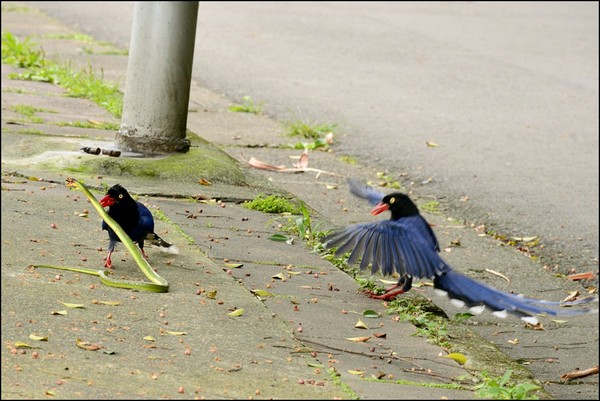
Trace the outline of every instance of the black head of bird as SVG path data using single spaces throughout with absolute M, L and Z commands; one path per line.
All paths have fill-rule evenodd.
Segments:
M 371 210 L 371 215 L 377 215 L 387 210 L 391 211 L 391 220 L 397 220 L 401 218 L 419 215 L 419 210 L 412 200 L 406 194 L 397 192 L 387 195 Z
M 134 205 L 135 207 L 135 202 L 126 189 L 119 184 L 111 186 L 103 198 L 99 202 L 102 207 L 112 206 L 116 204 L 120 206 Z
M 131 196 L 126 189 L 119 184 L 116 184 L 109 189 L 104 197 L 99 202 L 102 207 L 110 207 L 108 213 L 113 219 L 119 223 L 124 230 L 128 231 L 135 227 L 138 223 L 139 215 L 138 204 Z

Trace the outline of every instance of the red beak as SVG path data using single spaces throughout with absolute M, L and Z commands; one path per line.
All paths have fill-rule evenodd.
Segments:
M 389 205 L 385 203 L 381 202 L 380 202 L 372 209 L 371 214 L 373 215 L 377 215 L 389 209 Z
M 102 207 L 112 206 L 115 202 L 114 198 L 112 196 L 108 195 L 107 195 L 103 197 L 99 202 Z

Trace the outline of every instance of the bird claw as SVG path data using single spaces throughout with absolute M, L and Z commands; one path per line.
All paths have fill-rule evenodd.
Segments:
M 364 292 L 368 297 L 374 299 L 378 299 L 386 301 L 391 301 L 395 299 L 397 295 L 398 295 L 402 294 L 406 292 L 403 288 L 397 289 L 398 285 L 395 285 L 390 288 L 386 289 L 384 293 L 379 295 L 373 292 L 368 290 Z
M 113 268 L 111 259 L 110 254 L 106 257 L 104 267 L 110 269 L 112 269 Z
M 398 295 L 404 292 L 403 291 L 399 293 L 397 292 L 385 293 L 378 295 L 371 291 L 366 291 L 365 293 L 369 298 L 374 299 L 378 299 L 386 301 L 391 301 L 395 299 L 397 294 Z

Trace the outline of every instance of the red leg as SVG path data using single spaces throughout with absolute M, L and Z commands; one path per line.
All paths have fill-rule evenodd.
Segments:
M 397 284 L 392 286 L 385 290 L 384 294 L 377 295 L 369 291 L 367 294 L 370 298 L 381 299 L 385 301 L 389 301 L 394 300 L 396 296 L 404 293 L 409 291 L 412 287 L 412 276 L 404 276 L 399 279 Z
M 109 251 L 105 261 L 104 267 L 107 268 L 111 269 L 113 268 L 111 260 L 111 257 L 112 251 Z
M 380 299 L 386 301 L 390 301 L 394 299 L 398 295 L 402 294 L 406 292 L 404 288 L 396 289 L 401 285 L 397 284 L 386 289 L 384 293 L 380 295 L 375 294 L 371 291 L 366 291 L 365 294 L 371 298 L 376 299 Z

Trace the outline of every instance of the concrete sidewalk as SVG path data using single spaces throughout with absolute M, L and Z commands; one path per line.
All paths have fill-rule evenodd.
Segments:
M 528 329 L 518 319 L 499 320 L 487 314 L 462 323 L 447 322 L 447 339 L 453 348 L 445 349 L 415 335 L 417 328 L 387 311 L 383 303 L 359 294 L 359 284 L 295 237 L 293 243 L 270 241 L 269 236 L 284 233 L 282 227 L 293 223 L 295 217 L 267 214 L 245 208 L 242 203 L 261 194 L 275 194 L 305 202 L 311 210 L 311 226 L 320 230 L 371 219 L 369 206 L 347 193 L 346 176 L 377 182 L 377 168 L 346 163 L 334 152 L 310 151 L 309 166 L 323 172 L 287 173 L 252 169 L 244 162 L 253 157 L 275 165 L 291 166 L 300 151 L 281 146 L 296 140 L 282 135 L 283 125 L 264 116 L 227 111 L 231 101 L 194 84 L 192 88 L 188 124 L 193 152 L 210 161 L 209 166 L 172 175 L 173 158 L 153 162 L 161 166 L 148 175 L 133 175 L 141 169 L 140 159 L 86 154 L 79 149 L 87 145 L 113 149 L 114 131 L 55 124 L 88 121 L 119 124 L 119 120 L 92 102 L 68 97 L 65 90 L 47 83 L 9 79 L 9 75 L 23 70 L 2 64 L 2 399 L 44 398 L 144 398 L 431 399 L 474 399 L 474 371 L 500 375 L 511 368 L 520 379 L 546 386 L 540 398 L 598 399 L 597 375 L 566 383 L 559 381 L 562 374 L 598 364 L 598 316 L 574 318 L 562 323 L 543 319 L 544 331 Z M 40 264 L 102 268 L 109 236 L 100 230 L 100 219 L 81 193 L 65 188 L 66 177 L 80 178 L 100 198 L 103 186 L 120 183 L 156 213 L 157 232 L 180 249 L 178 256 L 148 249 L 151 264 L 170 284 L 169 293 L 157 294 L 105 287 L 95 276 L 59 270 L 33 269 L 29 265 Z M 439 214 L 426 214 L 444 248 L 454 240 L 461 243 L 443 256 L 459 270 L 499 288 L 557 301 L 582 286 L 553 276 L 519 252 Z M 3 2 L 2 29 L 22 38 L 32 35 L 49 58 L 71 62 L 75 69 L 89 66 L 124 88 L 127 57 L 102 53 L 105 46 L 78 41 L 73 31 L 33 9 L 8 7 L 19 3 Z M 142 279 L 134 261 L 120 243 L 113 258 L 115 276 Z M 415 295 L 429 297 L 450 316 L 460 311 L 426 287 L 414 288 Z M 30 105 L 42 110 L 34 113 L 42 122 L 33 122 L 17 112 L 16 105 Z M 445 356 L 449 352 L 461 352 L 469 358 L 465 368 Z M 98 171 L 81 173 L 81 163 L 97 163 Z M 77 346 L 78 339 L 102 347 L 94 351 Z M 511 282 L 485 272 L 486 268 L 505 274 Z M 365 310 L 378 311 L 379 318 L 363 317 Z M 16 349 L 17 342 L 29 343 L 33 349 Z M 48 337 L 48 341 L 37 341 L 29 335 Z M 257 289 L 269 292 L 269 296 L 256 296 Z M 412 194 L 419 205 L 429 201 Z M 347 340 L 359 337 L 371 337 L 365 342 Z M 62 303 L 79 304 L 83 308 L 69 308 Z M 92 47 L 93 53 L 84 55 L 83 47 Z M 368 328 L 355 327 L 360 319 Z M 228 315 L 243 308 L 241 316 Z M 210 181 L 212 185 L 199 185 L 200 180 Z

